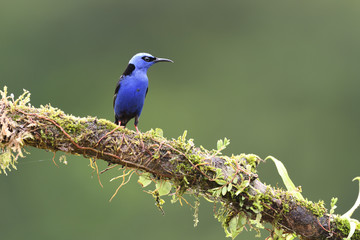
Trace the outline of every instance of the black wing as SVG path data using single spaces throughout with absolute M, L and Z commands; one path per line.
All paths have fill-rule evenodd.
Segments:
M 123 77 L 123 75 L 122 75 L 119 80 L 116 86 L 114 95 L 113 100 L 113 109 L 115 105 L 115 101 L 121 85 L 121 81 Z
M 119 80 L 116 86 L 115 91 L 114 97 L 113 100 L 113 106 L 114 108 L 116 98 L 121 85 L 121 82 L 125 75 L 126 76 L 131 75 L 132 73 L 135 69 L 135 65 L 133 64 L 128 64 L 128 65 L 123 74 L 121 75 Z

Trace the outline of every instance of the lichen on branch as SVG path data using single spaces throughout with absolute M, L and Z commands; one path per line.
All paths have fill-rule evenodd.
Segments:
M 114 176 L 113 180 L 123 179 L 117 191 L 135 174 L 139 175 L 139 183 L 145 187 L 154 182 L 155 190 L 149 191 L 154 197 L 158 206 L 162 211 L 163 196 L 172 195 L 172 202 L 186 202 L 185 194 L 194 196 L 195 200 L 194 207 L 195 226 L 198 220 L 197 216 L 200 196 L 219 205 L 214 216 L 222 223 L 227 236 L 234 238 L 247 226 L 260 233 L 260 229 L 264 228 L 264 223 L 269 223 L 273 226 L 269 231 L 269 239 L 291 239 L 297 236 L 303 239 L 344 239 L 350 231 L 349 223 L 339 216 L 328 212 L 322 201 L 316 203 L 298 198 L 291 192 L 265 185 L 260 181 L 257 171 L 257 166 L 262 160 L 254 154 L 243 154 L 226 156 L 221 153 L 229 143 L 228 139 L 218 141 L 216 150 L 208 150 L 202 147 L 196 147 L 192 139 L 186 139 L 186 130 L 183 135 L 175 139 L 164 138 L 160 128 L 139 134 L 133 131 L 121 128 L 106 120 L 93 117 L 80 118 L 67 114 L 60 110 L 49 105 L 36 108 L 30 105 L 30 93 L 26 91 L 17 99 L 8 94 L 6 87 L 1 91 L 0 110 L 0 173 L 7 173 L 11 168 L 15 168 L 19 157 L 23 157 L 24 147 L 29 146 L 54 152 L 60 151 L 66 153 L 80 155 L 90 159 L 95 167 L 98 160 L 104 160 L 110 165 L 105 171 L 122 166 L 124 173 L 119 176 Z M 360 239 L 359 225 L 351 239 Z

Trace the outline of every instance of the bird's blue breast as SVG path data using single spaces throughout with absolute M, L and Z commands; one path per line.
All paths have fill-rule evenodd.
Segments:
M 131 117 L 140 116 L 143 107 L 147 89 L 148 87 L 148 79 L 146 75 L 140 76 L 136 76 L 131 75 L 127 76 L 124 76 L 120 83 L 120 87 L 115 100 L 114 110 L 116 115 L 119 116 L 125 115 Z

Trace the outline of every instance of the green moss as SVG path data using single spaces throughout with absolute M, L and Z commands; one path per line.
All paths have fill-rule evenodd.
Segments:
M 294 195 L 290 192 L 279 189 L 274 191 L 276 192 L 275 193 L 273 197 L 277 199 L 281 199 L 284 207 L 283 209 L 285 213 L 290 211 L 291 205 L 287 204 L 295 201 L 297 205 L 304 207 L 318 217 L 322 217 L 326 212 L 327 214 L 327 210 L 324 205 L 324 202 L 322 201 L 315 203 L 311 201 L 306 199 L 304 200 L 300 200 L 293 196 Z
M 180 164 L 177 164 L 176 168 L 176 172 L 181 173 L 183 174 L 188 172 L 192 170 L 192 169 L 189 165 L 182 163 L 178 163 Z
M 348 235 L 350 231 L 350 224 L 348 220 L 349 219 L 343 218 L 338 215 L 334 217 L 334 223 L 336 226 L 337 232 L 341 233 L 344 236 L 348 236 Z M 351 239 L 360 239 L 360 232 L 358 227 L 357 225 L 357 229 L 355 232 L 352 236 Z
M 12 118 L 14 121 L 18 121 L 22 118 L 21 117 L 20 115 L 16 115 L 16 114 L 12 116 Z
M 322 217 L 327 211 L 327 210 L 324 205 L 324 202 L 322 201 L 318 201 L 320 202 L 315 203 L 306 199 L 307 200 L 301 201 L 300 200 L 300 205 L 311 211 L 313 214 L 319 217 Z
M 257 155 L 253 154 L 247 154 L 244 156 L 248 164 L 252 166 L 254 173 L 256 173 L 256 170 L 258 163 L 259 165 L 260 159 Z
M 55 145 L 55 139 L 52 132 L 49 132 L 45 133 L 42 129 L 40 130 L 41 140 L 45 139 L 46 141 L 47 142 L 53 144 L 51 145 Z
M 350 225 L 348 220 L 347 219 L 339 218 L 341 217 L 336 217 L 335 219 L 335 223 L 337 227 L 337 229 L 345 235 L 347 235 L 349 233 L 350 229 Z
M 283 213 L 288 213 L 290 210 L 290 206 L 286 203 L 284 203 L 283 206 Z
M 348 220 L 344 218 L 342 218 L 338 216 L 339 217 L 335 217 L 335 223 L 338 230 L 343 235 L 347 237 L 350 231 L 350 224 Z M 354 236 L 353 234 L 352 239 L 358 239 L 360 238 L 360 234 L 359 231 L 355 231 Z
M 261 193 L 259 194 L 260 196 L 261 203 L 262 202 L 266 204 L 272 204 L 273 199 L 273 195 L 269 192 L 271 191 L 267 191 L 265 193 Z
M 118 126 L 114 123 L 109 121 L 110 120 L 102 119 L 97 119 L 98 124 L 100 124 L 104 126 L 107 130 L 112 130 L 116 127 Z
M 150 139 L 154 139 L 160 142 L 165 141 L 163 140 L 167 140 L 167 139 L 163 137 L 163 130 L 159 128 L 155 128 L 157 129 L 151 129 L 144 134 L 144 137 Z
M 260 213 L 264 210 L 263 203 L 261 200 L 261 194 L 257 194 L 257 196 L 256 194 L 254 198 L 253 196 L 253 203 L 251 207 L 249 208 L 256 214 Z
M 13 155 L 10 150 L 8 150 L 0 149 L 0 174 L 3 173 L 6 175 L 8 175 L 7 174 L 6 170 L 11 171 L 11 167 L 14 169 L 16 169 L 16 167 L 15 165 L 17 162 L 16 158 Z
M 187 159 L 189 159 L 194 165 L 203 163 L 203 158 L 201 156 L 194 154 L 186 154 Z M 198 168 L 204 170 L 205 170 L 206 167 L 202 166 L 204 165 L 199 165 Z

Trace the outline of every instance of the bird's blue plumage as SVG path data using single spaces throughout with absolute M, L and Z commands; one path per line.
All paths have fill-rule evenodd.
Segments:
M 114 110 L 115 116 L 115 123 L 124 126 L 133 118 L 135 118 L 135 127 L 137 128 L 138 121 L 142 111 L 145 99 L 148 89 L 148 82 L 147 71 L 149 67 L 158 62 L 172 62 L 171 60 L 162 58 L 157 58 L 147 53 L 138 53 L 132 57 L 130 61 L 128 66 L 120 78 L 116 87 L 115 92 L 113 103 Z
M 127 76 L 122 76 L 119 82 L 119 89 L 116 97 L 114 106 L 115 116 L 118 121 L 121 121 L 122 125 L 125 126 L 129 120 L 135 117 L 140 117 L 144 102 L 148 85 L 148 79 L 146 75 L 140 76 L 136 74 L 132 74 Z

